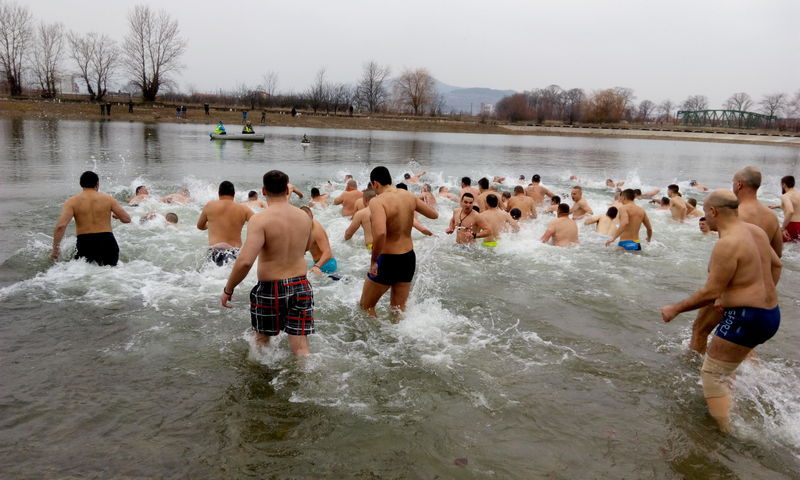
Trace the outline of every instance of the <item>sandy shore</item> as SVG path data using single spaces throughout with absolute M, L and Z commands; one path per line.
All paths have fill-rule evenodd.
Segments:
M 313 128 L 463 133 L 486 134 L 561 136 L 572 136 L 602 138 L 624 138 L 738 143 L 800 147 L 800 135 L 739 131 L 723 131 L 719 129 L 700 129 L 684 131 L 678 129 L 625 126 L 602 127 L 590 126 L 534 126 L 508 125 L 492 121 L 483 124 L 473 117 L 464 117 L 460 119 L 421 117 L 347 115 L 316 115 L 304 114 L 294 117 L 277 109 L 269 109 L 267 113 L 267 126 L 283 126 Z M 0 117 L 36 119 L 95 120 L 135 122 L 161 122 L 207 124 L 210 132 L 218 120 L 222 120 L 234 132 L 242 122 L 241 109 L 213 108 L 207 117 L 201 107 L 189 107 L 185 118 L 176 118 L 175 106 L 142 105 L 136 104 L 132 113 L 128 113 L 128 106 L 124 103 L 114 103 L 110 116 L 101 116 L 98 104 L 79 102 L 54 102 L 0 99 Z M 261 110 L 250 111 L 248 116 L 257 132 L 261 127 Z

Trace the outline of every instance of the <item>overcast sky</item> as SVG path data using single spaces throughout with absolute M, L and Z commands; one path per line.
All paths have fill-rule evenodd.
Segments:
M 325 67 L 330 81 L 356 83 L 364 62 L 372 59 L 391 68 L 394 75 L 405 68 L 426 67 L 438 80 L 454 86 L 525 90 L 556 84 L 564 88 L 591 90 L 620 86 L 633 88 L 638 101 L 649 99 L 659 103 L 668 98 L 678 103 L 694 93 L 708 96 L 711 108 L 718 108 L 733 92 L 746 91 L 757 101 L 766 93 L 782 92 L 793 94 L 800 89 L 800 0 L 677 0 L 493 1 L 379 0 L 232 1 L 174 0 L 167 2 L 76 0 L 16 0 L 30 8 L 37 21 L 60 22 L 74 31 L 105 33 L 120 41 L 127 31 L 126 14 L 135 4 L 146 4 L 157 10 L 163 8 L 176 19 L 189 46 L 183 59 L 185 68 L 176 79 L 182 91 L 232 90 L 238 85 L 257 86 L 266 71 L 278 72 L 278 91 L 302 91 L 311 83 L 318 69 Z

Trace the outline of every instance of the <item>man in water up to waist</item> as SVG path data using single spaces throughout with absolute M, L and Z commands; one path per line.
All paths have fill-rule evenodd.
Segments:
M 608 247 L 614 240 L 619 239 L 618 247 L 629 251 L 637 251 L 641 250 L 641 244 L 639 238 L 639 232 L 643 223 L 647 233 L 647 241 L 650 242 L 652 238 L 652 228 L 648 217 L 646 213 L 642 208 L 635 204 L 635 192 L 631 189 L 626 189 L 621 192 L 621 199 L 623 204 L 619 211 L 619 226 L 615 235 L 605 243 Z
M 204 207 L 198 220 L 197 228 L 201 230 L 208 230 L 209 251 L 210 259 L 220 267 L 227 262 L 235 259 L 242 245 L 241 234 L 244 225 L 255 213 L 248 206 L 234 202 L 235 190 L 234 185 L 229 181 L 222 181 L 218 191 L 219 199 L 208 202 Z
M 288 202 L 288 175 L 273 169 L 263 176 L 263 192 L 269 204 L 268 208 L 253 216 L 248 227 L 246 239 L 221 295 L 221 305 L 230 308 L 230 301 L 235 288 L 246 276 L 258 258 L 257 276 L 259 281 L 250 293 L 250 315 L 256 341 L 259 346 L 268 346 L 270 338 L 284 331 L 288 334 L 289 345 L 294 355 L 310 354 L 307 335 L 314 333 L 313 302 L 313 290 L 306 277 L 305 252 L 310 248 L 312 240 L 312 220 L 306 213 Z
M 394 313 L 405 310 L 416 265 L 416 261 L 411 236 L 411 231 L 416 211 L 431 219 L 437 219 L 439 213 L 410 192 L 392 187 L 391 175 L 386 167 L 380 166 L 373 169 L 370 175 L 371 184 L 378 195 L 369 202 L 370 218 L 373 237 L 373 246 L 370 269 L 363 287 L 360 305 L 369 315 L 376 316 L 375 307 L 378 301 L 387 290 L 391 289 L 391 307 Z
M 79 181 L 83 191 L 67 200 L 57 221 L 53 236 L 52 250 L 50 255 L 51 259 L 57 259 L 60 253 L 60 245 L 67 227 L 74 217 L 76 223 L 77 247 L 76 258 L 85 258 L 89 261 L 101 265 L 116 266 L 118 262 L 119 248 L 112 232 L 111 223 L 112 215 L 124 223 L 130 223 L 131 217 L 120 205 L 117 200 L 108 195 L 98 192 L 99 180 L 97 174 L 91 171 L 86 171 L 81 176 Z
M 678 303 L 663 307 L 661 311 L 664 322 L 669 322 L 679 314 L 717 302 L 724 310 L 723 317 L 708 348 L 701 371 L 703 389 L 709 411 L 723 432 L 728 431 L 731 400 L 728 379 L 756 346 L 769 340 L 778 330 L 780 323 L 780 313 L 775 285 L 780 275 L 781 261 L 770 245 L 768 236 L 760 227 L 741 221 L 737 212 L 739 202 L 733 192 L 717 189 L 706 197 L 703 208 L 710 228 L 719 232 L 720 237 L 711 254 L 707 283 L 688 298 Z

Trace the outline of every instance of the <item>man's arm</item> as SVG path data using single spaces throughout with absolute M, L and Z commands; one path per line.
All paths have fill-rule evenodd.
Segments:
M 427 204 L 418 198 L 415 198 L 416 206 L 415 210 L 430 219 L 438 219 L 438 212 Z
M 386 239 L 387 232 L 386 225 L 386 215 L 384 207 L 379 198 L 374 198 L 369 204 L 371 218 L 370 220 L 373 237 L 373 247 L 371 255 L 371 261 L 370 272 L 373 276 L 377 276 L 377 261 L 378 257 L 382 252 Z
M 620 208 L 619 211 L 619 216 L 620 222 L 614 236 L 605 243 L 606 246 L 608 246 L 616 240 L 620 236 L 627 226 L 629 222 L 629 216 L 626 208 Z M 647 220 L 648 225 L 650 220 Z M 646 213 L 645 216 L 646 219 Z
M 334 199 L 333 204 L 335 205 L 339 205 L 343 203 L 344 199 L 344 193 L 341 194 L 341 195 Z
M 451 218 L 448 229 L 444 232 L 451 235 L 455 230 L 455 225 L 456 221 L 455 218 L 457 210 L 455 210 Z
M 208 220 L 205 207 L 204 208 L 201 212 L 200 216 L 197 223 L 197 228 L 200 230 L 206 230 L 207 228 L 207 224 Z
M 74 211 L 71 202 L 67 200 L 57 221 L 54 231 L 52 248 L 50 258 L 57 259 L 60 252 L 60 245 L 68 225 L 71 221 L 74 215 Z
M 520 226 L 519 228 L 519 223 L 515 220 L 508 214 L 506 214 L 505 217 L 506 224 L 510 226 L 513 232 L 519 232 Z
M 255 213 L 250 207 L 242 205 L 243 210 L 245 213 L 245 222 L 248 222 Z
M 548 227 L 545 232 L 541 238 L 541 243 L 545 243 L 549 242 L 552 237 L 553 237 L 555 233 L 555 229 L 552 225 L 552 222 Z
M 593 215 L 594 212 L 593 211 L 588 203 L 589 202 L 585 199 L 582 199 L 581 201 L 582 207 L 586 213 L 586 214 Z
M 323 266 L 332 258 L 332 250 L 330 246 L 329 240 L 325 231 L 321 224 L 315 220 L 313 220 L 314 226 L 313 224 L 312 231 L 313 243 L 315 243 L 320 250 L 320 256 L 310 270 L 311 272 L 316 268 L 316 272 L 318 275 L 322 275 L 321 268 Z
M 478 231 L 474 238 L 485 238 L 491 236 L 493 232 L 489 223 L 485 219 L 482 215 L 478 214 L 478 217 L 474 225 L 478 227 Z
M 551 197 L 555 196 L 551 191 L 544 187 L 541 187 L 543 192 L 546 196 Z
M 304 195 L 296 186 L 292 185 L 292 193 L 296 194 L 300 199 L 304 198 Z
M 794 213 L 794 207 L 788 194 L 784 194 L 781 198 L 782 207 L 784 214 L 784 219 L 782 227 L 785 230 L 791 222 L 791 219 Z
M 432 236 L 433 234 L 432 232 L 423 225 L 419 221 L 418 219 L 414 218 L 412 225 L 412 227 L 416 229 L 422 233 L 427 236 Z
M 245 242 L 238 255 L 222 293 L 221 300 L 222 306 L 231 308 L 230 301 L 234 290 L 238 285 L 247 275 L 263 247 L 265 242 L 265 234 L 263 225 L 257 222 L 248 226 Z
M 596 217 L 591 217 L 587 219 L 584 221 L 584 225 L 591 225 L 599 222 L 600 218 L 600 216 L 594 216 Z
M 131 218 L 130 216 L 119 203 L 118 200 L 111 198 L 112 203 L 111 206 L 111 210 L 115 217 L 123 223 L 131 223 Z
M 780 258 L 772 248 L 770 248 L 771 264 L 771 272 L 774 284 L 777 285 L 780 279 L 782 268 L 782 262 Z
M 344 240 L 346 241 L 350 239 L 355 233 L 361 225 L 362 221 L 363 215 L 361 215 L 361 210 L 354 215 L 350 224 L 347 228 L 344 234 Z
M 643 221 L 642 221 L 645 226 L 647 234 L 647 238 L 646 239 L 648 243 L 651 241 L 653 232 L 651 224 L 648 215 L 644 211 Z M 622 228 L 622 224 L 620 224 L 620 229 Z

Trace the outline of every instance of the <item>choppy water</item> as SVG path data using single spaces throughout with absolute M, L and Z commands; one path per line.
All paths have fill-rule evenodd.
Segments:
M 735 435 L 720 437 L 706 412 L 698 377 L 700 359 L 687 352 L 691 313 L 664 326 L 657 310 L 702 286 L 713 238 L 701 236 L 694 223 L 676 224 L 659 211 L 649 210 L 656 234 L 641 256 L 605 249 L 600 238 L 582 229 L 580 248 L 560 249 L 538 243 L 547 220 L 534 221 L 490 251 L 457 248 L 444 232 L 455 204 L 439 202 L 440 219 L 425 222 L 439 237 L 414 236 L 419 265 L 406 319 L 398 324 L 389 323 L 385 299 L 377 322 L 356 308 L 369 259 L 359 232 L 349 243 L 341 240 L 348 223 L 334 206 L 316 214 L 330 236 L 343 280 L 315 279 L 317 334 L 311 337 L 312 356 L 301 360 L 291 357 L 283 335 L 263 357 L 252 354 L 248 342 L 247 286 L 255 281 L 254 270 L 236 293 L 232 312 L 218 306 L 219 296 L 229 271 L 204 262 L 205 234 L 194 227 L 203 203 L 215 198 L 218 182 L 231 179 L 242 199 L 268 169 L 282 168 L 304 192 L 331 179 L 339 192 L 343 175 L 351 172 L 362 186 L 371 168 L 384 163 L 398 179 L 403 172 L 428 169 L 430 184 L 455 186 L 460 177 L 541 175 L 547 187 L 567 198 L 573 174 L 585 180 L 586 195 L 595 212 L 604 211 L 611 195 L 602 182 L 608 177 L 645 189 L 677 183 L 686 189 L 691 178 L 713 187 L 728 187 L 733 171 L 750 163 L 765 172 L 762 201 L 777 203 L 780 176 L 800 173 L 800 153 L 791 148 L 658 141 L 311 130 L 270 128 L 266 144 L 210 143 L 199 125 L 0 120 L 0 236 L 0 470 L 3 478 L 126 477 L 258 478 L 498 478 L 796 478 L 800 469 L 800 414 L 799 379 L 800 247 L 787 246 L 779 291 L 784 322 L 777 336 L 759 349 L 760 367 L 745 366 L 736 380 Z M 88 168 L 100 173 L 102 190 L 124 201 L 140 183 L 160 197 L 186 186 L 197 201 L 177 208 L 149 200 L 129 210 L 135 221 L 115 227 L 123 264 L 107 269 L 77 261 L 49 262 L 50 235 L 64 198 L 79 191 L 77 177 Z M 181 219 L 175 228 L 158 220 L 141 225 L 138 220 L 147 213 L 175 211 Z M 67 260 L 76 243 L 72 227 L 61 247 Z M 314 139 L 306 150 L 297 143 L 304 132 Z

